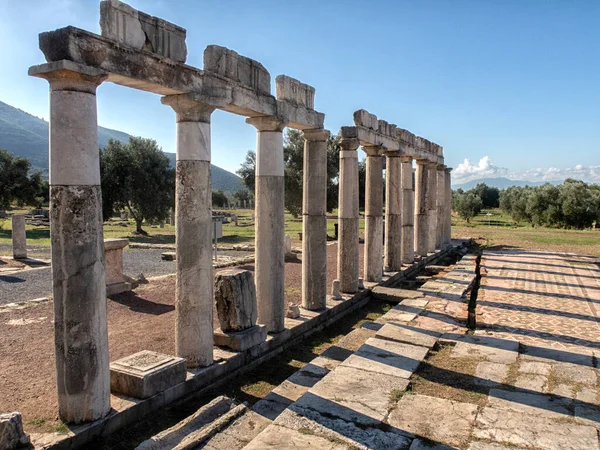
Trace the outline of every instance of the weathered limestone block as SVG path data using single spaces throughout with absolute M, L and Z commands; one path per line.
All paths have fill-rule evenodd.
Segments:
M 411 147 L 415 147 L 416 146 L 415 141 L 416 136 L 412 133 L 409 131 L 404 129 L 398 128 L 396 131 L 396 135 L 399 140 L 405 145 L 407 145 Z
M 378 124 L 377 131 L 382 134 L 392 137 L 396 138 L 396 130 L 397 126 L 394 124 L 389 124 L 387 121 L 383 120 L 378 120 Z
M 123 248 L 130 244 L 129 243 L 128 239 L 104 239 L 104 256 L 106 276 L 107 296 L 108 296 L 131 290 L 132 286 L 130 282 L 128 282 L 123 273 Z
M 300 81 L 285 75 L 278 75 L 276 78 L 276 98 L 280 101 L 287 101 L 300 106 L 310 109 L 314 109 L 314 102 L 315 88 Z
M 101 4 L 101 12 L 100 23 L 102 36 L 137 50 L 145 50 L 178 62 L 185 62 L 187 57 L 186 36 L 186 30 L 165 20 L 149 15 L 135 9 L 128 5 L 117 0 L 103 0 Z
M 354 122 L 356 126 L 361 126 L 375 130 L 377 130 L 379 126 L 378 120 L 376 116 L 363 109 L 359 109 L 353 113 Z
M 27 258 L 26 232 L 25 229 L 25 215 L 12 215 L 12 235 L 13 255 L 14 259 L 23 259 Z
M 262 64 L 257 61 L 251 59 L 240 55 L 236 52 L 227 48 L 215 45 L 208 45 L 204 52 L 204 70 L 210 72 L 220 75 L 250 88 L 266 94 L 270 94 L 271 77 L 269 73 Z
M 214 335 L 214 345 L 222 347 L 227 347 L 234 351 L 241 352 L 260 344 L 266 340 L 267 336 L 267 329 L 265 325 L 255 325 L 253 327 L 239 331 L 222 332 L 220 329 L 215 330 Z
M 255 286 L 252 274 L 249 270 L 229 269 L 218 273 L 215 278 L 215 294 L 217 313 L 221 329 L 224 332 L 244 330 L 250 328 L 256 324 L 257 316 L 257 304 Z
M 144 350 L 116 361 L 110 364 L 110 386 L 112 391 L 136 398 L 148 398 L 177 384 L 184 382 L 186 378 L 186 364 L 185 359 L 173 356 L 161 354 L 156 352 Z
M 4 450 L 8 450 L 27 449 L 31 448 L 29 436 L 25 434 L 23 430 L 21 413 L 17 412 L 11 412 L 13 413 L 0 414 L 0 448 Z

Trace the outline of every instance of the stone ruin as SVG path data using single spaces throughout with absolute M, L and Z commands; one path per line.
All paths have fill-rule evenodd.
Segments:
M 106 304 L 106 280 L 97 135 L 96 88 L 105 81 L 161 95 L 161 103 L 176 111 L 177 146 L 176 153 L 176 357 L 162 361 L 158 355 L 137 354 L 114 363 L 134 378 L 122 384 L 136 387 L 145 396 L 154 391 L 135 380 L 146 368 L 137 372 L 127 369 L 136 361 L 146 361 L 148 367 L 181 367 L 181 361 L 190 369 L 214 366 L 213 350 L 217 334 L 213 328 L 212 206 L 210 176 L 211 146 L 211 114 L 217 109 L 247 117 L 246 122 L 257 129 L 255 292 L 239 292 L 242 303 L 237 304 L 217 285 L 221 334 L 244 333 L 257 328 L 280 336 L 285 334 L 284 271 L 284 206 L 283 129 L 288 126 L 302 131 L 305 140 L 303 185 L 302 310 L 320 312 L 327 310 L 326 149 L 330 132 L 323 128 L 324 114 L 314 110 L 315 88 L 285 75 L 275 77 L 276 95 L 271 94 L 271 76 L 262 64 L 221 46 L 211 45 L 205 49 L 203 69 L 186 65 L 186 29 L 143 13 L 117 0 L 101 1 L 101 36 L 72 26 L 40 34 L 39 43 L 47 62 L 30 68 L 29 75 L 45 79 L 50 83 L 50 177 L 52 262 L 57 383 L 60 419 L 70 424 L 98 420 L 110 412 L 111 373 L 109 361 Z M 360 144 L 368 154 L 366 280 L 377 280 L 381 277 L 382 227 L 381 175 L 384 153 L 387 161 L 387 188 L 385 265 L 392 272 L 413 261 L 413 220 L 412 159 L 417 159 L 415 229 L 416 253 L 422 256 L 449 242 L 449 170 L 444 168 L 442 148 L 361 110 L 355 113 L 355 126 L 341 129 L 338 268 L 339 290 L 348 294 L 358 290 L 358 192 L 357 149 Z M 224 284 L 244 283 L 247 289 L 252 283 L 244 273 L 234 273 Z M 233 306 L 235 314 L 221 314 L 225 305 Z M 262 330 L 257 340 L 265 338 Z

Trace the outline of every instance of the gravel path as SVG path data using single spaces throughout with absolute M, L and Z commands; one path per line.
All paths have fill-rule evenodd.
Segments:
M 51 295 L 52 288 L 51 267 L 45 267 L 29 270 L 24 270 L 8 274 L 0 274 L 0 305 L 13 302 L 21 302 Z M 160 254 L 167 250 L 155 249 L 126 249 L 123 253 L 124 274 L 135 278 L 142 272 L 146 278 L 174 273 L 176 269 L 176 261 L 163 261 Z M 41 247 L 39 251 L 29 247 L 29 256 L 50 259 L 49 247 Z M 252 252 L 228 251 L 219 251 L 219 255 L 228 256 L 250 256 Z M 12 246 L 5 244 L 0 244 L 0 254 L 9 254 Z M 7 252 L 5 246 L 9 248 Z

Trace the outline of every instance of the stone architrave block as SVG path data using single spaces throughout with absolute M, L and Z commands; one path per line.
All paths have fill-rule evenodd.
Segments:
M 7 450 L 13 450 L 34 448 L 30 444 L 30 439 L 28 435 L 24 433 L 23 429 L 21 412 L 13 412 L 12 413 L 0 414 L 0 449 Z
M 234 351 L 241 352 L 260 344 L 266 340 L 267 336 L 267 330 L 265 325 L 256 325 L 252 327 L 241 331 L 233 331 L 225 333 L 219 329 L 215 330 L 213 334 L 214 344 L 221 347 L 227 347 Z
M 404 129 L 398 128 L 396 131 L 397 138 L 404 144 L 411 147 L 416 147 L 416 136 L 412 133 L 409 131 Z
M 163 57 L 179 62 L 184 63 L 187 56 L 186 33 L 185 29 L 162 19 L 141 12 L 124 3 L 117 0 L 103 0 L 101 4 L 101 10 L 100 23 L 102 36 L 137 50 L 145 50 Z
M 379 126 L 377 117 L 373 114 L 371 114 L 367 111 L 363 109 L 359 109 L 353 113 L 354 122 L 356 126 L 362 126 L 366 128 L 369 128 L 375 131 L 377 130 Z
M 378 133 L 394 138 L 396 138 L 396 125 L 390 124 L 387 121 L 383 120 L 378 120 L 378 124 L 377 129 Z
M 227 48 L 215 45 L 208 45 L 204 52 L 204 70 L 224 77 L 264 94 L 270 95 L 271 78 L 269 73 L 262 64 L 257 61 L 251 59 L 240 55 L 236 52 Z
M 221 329 L 225 333 L 229 332 L 242 331 L 251 328 L 256 324 L 257 316 L 257 302 L 255 285 L 251 271 L 236 269 L 230 269 L 218 273 L 215 277 L 215 296 L 217 313 Z
M 287 101 L 299 106 L 314 110 L 314 104 L 315 88 L 300 81 L 285 75 L 278 75 L 276 78 L 276 98 L 280 101 Z
M 107 296 L 113 295 L 132 290 L 132 285 L 124 275 L 123 272 L 123 250 L 129 243 L 128 239 L 104 239 L 104 253 L 106 277 L 106 282 Z
M 186 380 L 186 359 L 144 350 L 116 361 L 110 364 L 110 380 L 111 392 L 119 393 L 136 398 L 148 398 Z

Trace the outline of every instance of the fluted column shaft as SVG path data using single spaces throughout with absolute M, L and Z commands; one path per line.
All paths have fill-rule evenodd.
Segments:
M 339 220 L 338 241 L 338 255 L 337 276 L 340 281 L 340 291 L 347 293 L 354 293 L 358 291 L 359 258 L 359 232 L 358 159 L 357 150 L 359 143 L 357 139 L 343 139 L 340 144 L 340 169 L 338 215 Z
M 413 187 L 413 178 L 412 157 L 404 155 L 401 159 L 401 168 L 402 207 L 401 226 L 402 231 L 401 236 L 401 258 L 403 264 L 414 264 L 414 234 L 415 202 L 415 193 Z
M 428 250 L 428 241 L 429 237 L 428 224 L 427 192 L 429 187 L 429 171 L 428 162 L 424 160 L 416 160 L 416 167 L 415 200 L 415 213 L 414 220 L 415 226 L 414 233 L 416 253 L 420 256 L 427 256 Z
M 431 253 L 435 251 L 436 247 L 437 221 L 437 203 L 436 199 L 437 195 L 437 169 L 435 163 L 429 163 L 428 166 L 428 180 L 427 178 L 428 185 L 426 197 L 427 211 L 427 228 L 428 232 L 427 247 L 428 252 Z
M 445 214 L 446 206 L 446 196 L 445 192 L 446 186 L 446 180 L 445 165 L 438 164 L 436 168 L 437 185 L 436 206 L 436 215 L 437 219 L 436 226 L 436 248 L 442 248 L 444 242 L 444 238 L 446 223 L 446 218 Z
M 386 178 L 385 239 L 385 250 L 384 267 L 390 271 L 397 271 L 401 270 L 402 260 L 402 197 L 404 193 L 402 189 L 402 163 L 401 158 L 398 152 L 386 152 Z
M 209 105 L 196 101 L 192 95 L 182 94 L 166 96 L 162 100 L 163 104 L 171 106 L 176 113 L 177 132 L 176 155 L 176 280 L 176 320 L 175 339 L 177 356 L 185 358 L 189 367 L 204 367 L 213 363 L 213 278 L 212 255 L 212 216 L 211 157 L 211 134 L 210 117 L 215 108 Z
M 444 239 L 444 243 L 450 245 L 451 243 L 451 228 L 452 206 L 452 201 L 451 178 L 451 168 L 445 168 L 445 182 L 446 190 L 445 188 L 446 202 L 445 218 L 446 222 Z
M 255 275 L 256 290 L 258 309 L 258 323 L 266 325 L 267 332 L 276 333 L 283 331 L 285 327 L 284 273 L 285 257 L 284 234 L 285 219 L 284 212 L 284 198 L 283 129 L 287 125 L 280 117 L 262 116 L 247 119 L 247 123 L 257 127 L 257 144 L 255 196 L 256 200 Z
M 366 160 L 366 182 L 365 205 L 365 235 L 364 258 L 364 277 L 366 281 L 377 282 L 381 280 L 383 271 L 383 156 L 383 149 L 379 146 L 370 146 L 368 147 L 363 147 L 367 155 Z
M 327 221 L 326 214 L 327 192 L 327 142 L 330 131 L 319 129 L 317 130 L 305 130 L 303 134 L 305 139 L 303 169 L 303 225 L 302 256 L 302 306 L 309 310 L 317 311 L 326 308 L 327 282 Z

